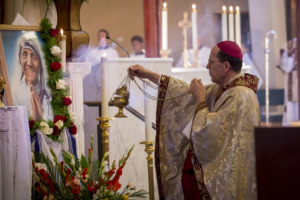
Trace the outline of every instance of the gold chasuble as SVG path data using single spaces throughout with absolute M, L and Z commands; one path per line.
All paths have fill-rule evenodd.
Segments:
M 162 75 L 160 80 L 159 89 L 159 98 L 157 106 L 157 129 L 155 155 L 156 170 L 159 190 L 160 199 L 177 200 L 184 199 L 183 184 L 182 185 L 183 173 L 187 165 L 187 160 L 191 163 L 193 174 L 196 184 L 196 190 L 200 191 L 201 199 L 230 200 L 239 199 L 244 200 L 251 199 L 256 199 L 256 184 L 254 142 L 254 126 L 259 125 L 259 107 L 256 94 L 258 79 L 254 76 L 249 74 L 241 75 L 239 74 L 228 84 L 223 88 L 216 84 L 211 84 L 206 87 L 206 93 L 205 102 L 198 105 L 194 103 L 192 94 L 189 92 L 189 85 L 185 82 L 166 76 Z

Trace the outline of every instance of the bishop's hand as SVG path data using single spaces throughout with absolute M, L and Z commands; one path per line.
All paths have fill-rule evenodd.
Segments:
M 194 78 L 191 82 L 190 86 L 190 90 L 193 96 L 196 103 L 199 104 L 205 101 L 206 89 L 202 83 L 201 79 L 196 79 Z
M 159 79 L 160 75 L 154 72 L 149 70 L 138 64 L 134 65 L 133 65 L 128 68 L 128 74 L 133 81 L 134 77 L 135 76 L 141 78 L 146 78 L 153 82 L 153 83 L 157 84 Z

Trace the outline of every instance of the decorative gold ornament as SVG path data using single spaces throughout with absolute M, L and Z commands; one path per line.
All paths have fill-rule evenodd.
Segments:
M 150 141 L 145 141 L 140 143 L 141 144 L 145 144 L 146 148 L 145 147 L 145 151 L 148 155 L 146 159 L 148 163 L 148 174 L 149 192 L 149 200 L 154 200 L 154 184 L 153 167 L 153 158 L 152 154 L 155 149 L 154 146 L 154 142 Z
M 124 118 L 128 117 L 124 114 L 123 108 L 129 104 L 129 97 L 130 95 L 126 85 L 125 84 L 116 90 L 116 91 L 113 96 L 113 99 L 110 100 L 110 103 L 117 107 L 118 107 L 119 111 L 118 112 L 115 116 L 115 117 L 120 118 Z
M 5 105 L 1 102 L 1 98 L 2 98 L 1 94 L 4 89 L 5 85 L 5 81 L 2 75 L 0 73 L 0 107 L 4 107 Z
M 102 147 L 103 155 L 107 152 L 109 151 L 109 130 L 110 126 L 109 121 L 110 120 L 112 119 L 108 117 L 100 117 L 96 119 L 100 121 L 100 127 L 102 130 Z M 109 156 L 107 156 L 106 160 L 109 162 Z

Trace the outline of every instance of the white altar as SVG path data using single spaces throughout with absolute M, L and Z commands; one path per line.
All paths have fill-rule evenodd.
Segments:
M 23 106 L 14 106 L 10 107 L 1 107 L 0 110 L 0 199 L 5 200 L 27 200 L 31 199 L 32 169 L 32 161 L 31 154 L 30 137 L 28 119 L 26 108 Z

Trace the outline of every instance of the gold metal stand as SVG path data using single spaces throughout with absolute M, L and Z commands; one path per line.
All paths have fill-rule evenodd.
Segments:
M 103 154 L 104 156 L 105 152 L 108 152 L 109 150 L 109 130 L 110 126 L 109 121 L 110 120 L 113 118 L 105 117 L 100 117 L 96 119 L 100 121 L 100 128 L 101 128 L 103 132 L 102 133 L 102 148 Z M 109 157 L 108 155 L 106 160 L 109 162 Z
M 198 49 L 192 49 L 191 51 L 193 52 L 194 58 L 194 63 L 192 63 L 192 66 L 195 67 L 200 67 L 198 60 L 199 61 L 198 55 L 199 51 Z
M 149 198 L 150 200 L 154 200 L 154 184 L 153 167 L 153 158 L 152 153 L 154 150 L 154 142 L 148 141 L 144 141 L 146 142 L 142 142 L 139 144 L 145 144 L 145 147 L 146 145 L 145 151 L 148 155 L 146 159 L 147 159 L 148 165 L 148 174 L 149 192 Z
M 168 58 L 168 56 L 171 52 L 171 49 L 165 49 L 167 50 L 161 49 L 160 52 L 161 57 L 164 58 Z

